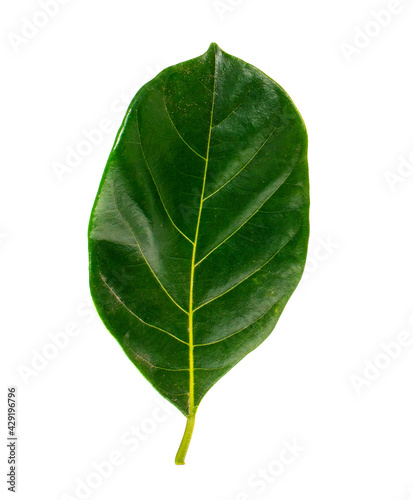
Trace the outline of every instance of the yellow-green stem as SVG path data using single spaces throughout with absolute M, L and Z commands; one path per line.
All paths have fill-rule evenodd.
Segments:
M 188 416 L 185 431 L 179 448 L 176 456 L 175 461 L 176 465 L 185 465 L 185 459 L 191 439 L 194 427 L 196 411 L 195 411 Z

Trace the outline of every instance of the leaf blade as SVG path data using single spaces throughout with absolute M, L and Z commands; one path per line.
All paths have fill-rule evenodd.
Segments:
M 92 212 L 89 230 L 90 278 L 92 296 L 102 320 L 132 361 L 157 390 L 192 420 L 204 395 L 230 369 L 270 334 L 302 274 L 307 251 L 309 197 L 308 192 L 307 137 L 304 122 L 288 95 L 272 80 L 254 67 L 224 52 L 213 43 L 205 55 L 166 69 L 140 90 L 131 103 L 110 155 Z

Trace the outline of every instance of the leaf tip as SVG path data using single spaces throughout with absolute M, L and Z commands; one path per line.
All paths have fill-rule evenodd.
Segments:
M 220 47 L 214 42 L 212 42 L 209 47 L 208 50 L 208 52 L 214 52 L 216 54 L 220 51 L 221 51 Z

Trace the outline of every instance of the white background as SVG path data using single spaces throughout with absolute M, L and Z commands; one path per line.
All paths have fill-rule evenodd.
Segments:
M 25 500 L 110 499 L 250 500 L 257 499 L 409 500 L 413 498 L 413 290 L 413 142 L 412 1 L 367 0 L 298 0 L 294 1 L 246 0 L 61 1 L 47 16 L 37 0 L 3 1 L 1 5 L 1 116 L 0 245 L 1 279 L 1 428 L 2 498 L 6 490 L 6 385 L 18 385 L 19 476 L 17 497 Z M 161 398 L 133 366 L 90 307 L 88 287 L 87 223 L 102 172 L 125 110 L 134 92 L 162 68 L 202 54 L 214 40 L 226 51 L 253 64 L 278 81 L 292 97 L 308 125 L 311 190 L 311 236 L 307 272 L 270 338 L 222 379 L 206 396 L 198 412 L 196 427 L 185 467 L 174 466 L 174 457 L 184 429 L 185 417 Z M 59 178 L 55 165 L 65 163 L 69 149 L 81 148 L 83 157 Z M 107 462 L 118 450 L 116 466 L 103 477 L 96 474 L 93 463 Z M 391 360 L 382 345 L 397 341 L 404 330 L 408 345 L 395 349 Z M 84 133 L 103 126 L 100 143 L 87 147 Z M 286 441 L 299 447 L 295 459 L 285 451 Z M 67 345 L 51 348 L 51 334 Z M 77 336 L 60 333 L 77 323 Z M 137 427 L 142 437 L 130 442 L 132 427 Z M 381 368 L 364 371 L 368 363 L 378 363 Z M 288 465 L 275 462 L 288 456 Z M 256 480 L 265 470 L 267 479 Z

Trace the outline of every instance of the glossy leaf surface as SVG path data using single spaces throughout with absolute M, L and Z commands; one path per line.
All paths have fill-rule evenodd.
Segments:
M 131 360 L 156 389 L 188 418 L 187 439 L 191 434 L 196 410 L 203 396 L 221 377 L 270 334 L 302 274 L 307 250 L 309 197 L 308 188 L 307 137 L 303 121 L 290 98 L 276 83 L 256 68 L 224 52 L 213 43 L 204 55 L 164 70 L 137 93 L 128 110 L 109 158 L 92 212 L 89 229 L 90 275 L 91 292 L 100 317 Z M 188 440 L 177 463 L 183 463 Z

